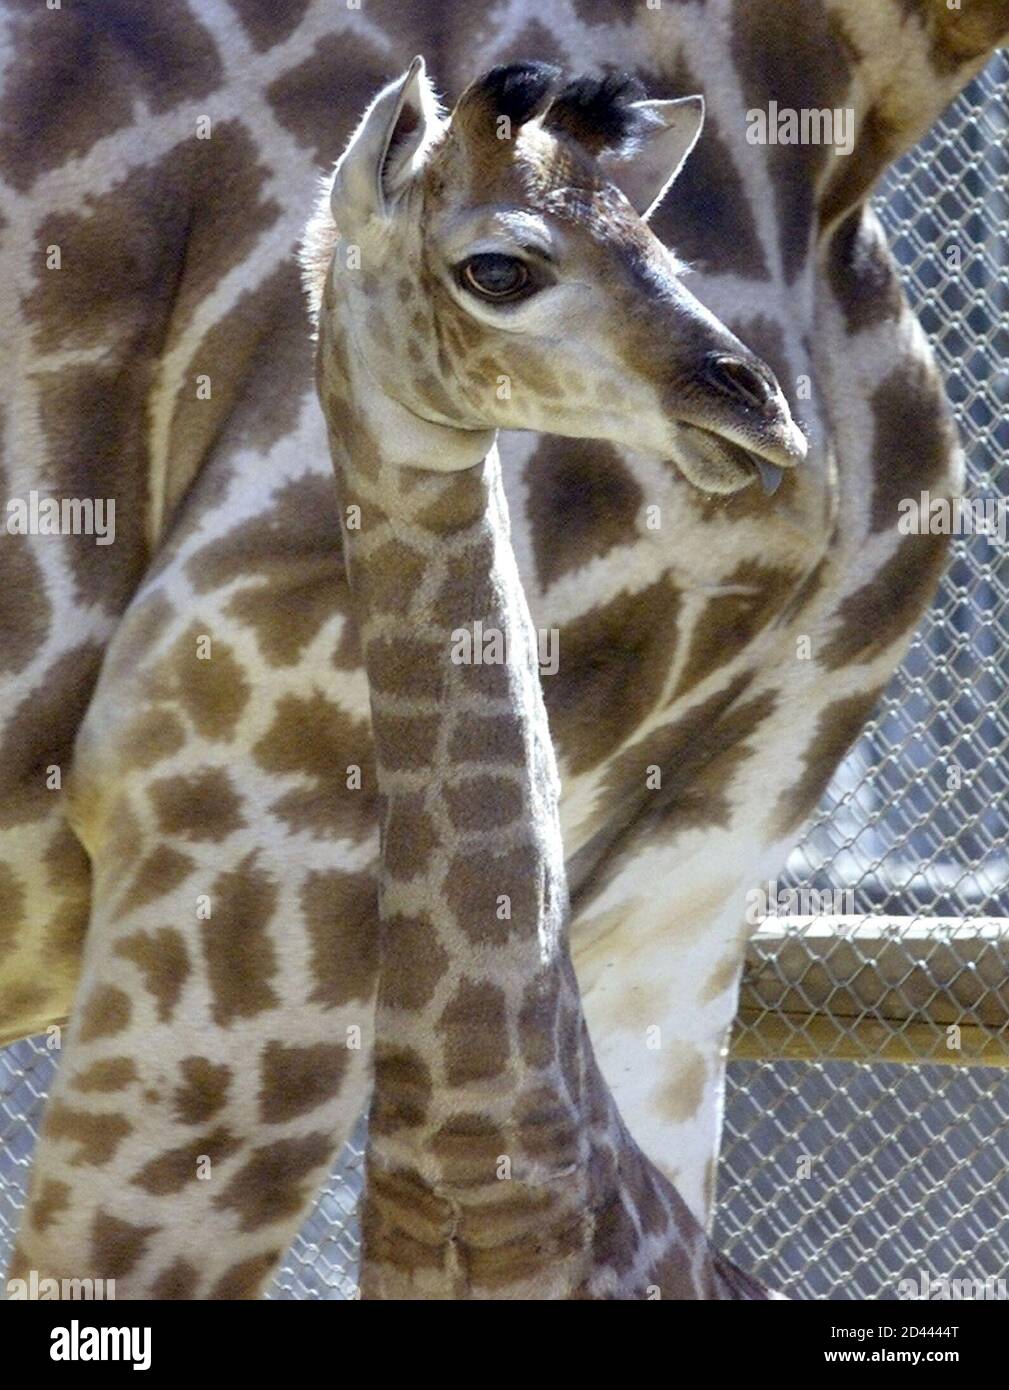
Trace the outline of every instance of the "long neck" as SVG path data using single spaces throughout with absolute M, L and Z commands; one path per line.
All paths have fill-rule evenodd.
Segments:
M 347 555 L 371 697 L 381 816 L 380 918 L 381 932 L 375 1083 L 371 1117 L 366 1266 L 388 1283 L 402 1254 L 401 1228 L 422 1219 L 427 1296 L 452 1295 L 493 1273 L 463 1264 L 480 1261 L 477 1242 L 466 1254 L 447 1234 L 458 1229 L 464 1206 L 471 1222 L 509 1205 L 531 1241 L 543 1230 L 543 1200 L 518 1218 L 515 1197 L 587 1162 L 583 1112 L 583 1025 L 566 945 L 567 894 L 557 812 L 558 781 L 539 684 L 534 633 L 510 543 L 496 448 L 471 467 L 448 473 L 432 470 L 475 443 L 419 421 L 414 428 L 416 467 L 387 461 L 376 447 L 378 417 L 400 408 L 362 390 L 362 369 L 347 346 L 321 341 L 327 408 L 336 472 L 346 508 L 361 507 L 346 529 Z M 401 1270 L 416 1293 L 417 1269 Z M 516 1277 L 507 1260 L 495 1277 Z
M 536 642 L 510 542 L 496 450 L 456 472 L 436 472 L 448 460 L 464 464 L 478 441 L 415 420 L 413 467 L 383 456 L 383 429 L 391 431 L 401 452 L 412 427 L 401 407 L 381 397 L 346 344 L 325 323 L 320 332 L 320 386 L 346 518 L 347 559 L 370 689 L 381 815 L 380 958 L 365 1205 L 362 1291 L 367 1298 L 648 1297 L 756 1296 L 712 1252 L 678 1194 L 650 1165 L 628 1136 L 594 1059 L 567 945 L 567 892 L 558 812 L 559 786 L 538 675 Z

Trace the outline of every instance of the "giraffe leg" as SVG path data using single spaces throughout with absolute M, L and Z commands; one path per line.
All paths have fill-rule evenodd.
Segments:
M 349 637 L 339 607 L 340 565 L 328 478 L 299 464 L 290 477 L 230 494 L 176 534 L 172 552 L 142 588 L 118 630 L 76 748 L 70 799 L 75 827 L 92 860 L 93 901 L 78 1002 L 40 1140 L 15 1266 L 52 1277 L 114 1277 L 119 1297 L 254 1297 L 293 1236 L 363 1105 L 371 1043 L 376 848 L 365 718 L 327 696 Z M 234 520 L 254 502 L 270 507 L 260 519 Z M 268 598 L 256 585 L 268 574 Z
M 0 828 L 0 1047 L 44 1031 L 52 1025 L 62 1025 L 69 1015 L 78 975 L 89 900 L 89 868 L 86 855 L 67 824 L 58 793 L 42 816 Z M 23 794 L 15 789 L 10 804 L 15 811 L 26 803 Z
M 139 835 L 133 853 L 121 846 L 100 853 L 95 866 L 99 880 L 80 999 L 44 1124 L 16 1264 L 51 1277 L 114 1278 L 121 1297 L 254 1297 L 294 1235 L 362 1106 L 370 1025 L 368 963 L 352 960 L 341 979 L 338 960 L 319 961 L 319 948 L 354 923 L 313 902 L 313 887 L 344 894 L 339 908 L 371 926 L 371 882 L 359 892 L 353 875 L 328 870 L 299 876 L 267 849 L 251 850 L 233 867 L 222 869 L 214 845 L 195 847 L 187 874 L 168 892 L 159 891 L 175 873 L 164 847 Z M 195 920 L 195 898 L 206 889 L 211 916 Z M 137 902 L 147 889 L 157 893 L 156 902 Z
M 3 535 L 0 545 L 0 774 L 0 1046 L 64 1022 L 71 1009 L 87 920 L 90 887 L 87 857 L 68 824 L 66 791 L 74 741 L 92 693 L 113 620 L 82 611 L 65 576 L 71 564 L 66 537 Z M 7 496 L 8 474 L 0 467 L 0 498 Z M 8 453 L 6 438 L 0 452 Z

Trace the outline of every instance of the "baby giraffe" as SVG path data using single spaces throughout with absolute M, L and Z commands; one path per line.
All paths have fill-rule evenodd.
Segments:
M 318 380 L 340 490 L 348 567 L 370 689 L 381 810 L 380 973 L 364 1224 L 362 1292 L 366 1298 L 756 1298 L 764 1291 L 714 1252 L 677 1193 L 628 1135 L 594 1059 L 567 944 L 568 902 L 558 811 L 558 778 L 539 681 L 536 638 L 514 559 L 494 437 L 499 426 L 599 438 L 672 458 L 705 491 L 731 491 L 759 473 L 768 488 L 805 450 L 773 375 L 682 287 L 678 265 L 643 220 L 673 179 L 701 129 L 702 99 L 649 102 L 625 82 L 587 79 L 561 86 L 555 69 L 529 63 L 496 69 L 471 85 L 445 120 L 417 58 L 405 76 L 377 96 L 350 143 L 305 238 L 304 265 L 318 323 Z

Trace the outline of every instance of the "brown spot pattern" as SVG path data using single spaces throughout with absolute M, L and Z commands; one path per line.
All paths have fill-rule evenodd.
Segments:
M 742 86 L 745 107 L 766 109 L 771 98 L 781 107 L 801 111 L 843 106 L 851 82 L 847 50 L 838 25 L 826 7 L 811 7 L 798 0 L 734 0 L 731 28 L 731 51 Z M 830 147 L 812 144 L 768 146 L 765 162 L 774 188 L 782 261 L 787 281 L 793 283 L 807 260 L 814 221 L 815 178 L 831 156 Z M 858 164 L 862 152 L 858 149 L 844 160 L 845 166 Z
M 838 607 L 834 630 L 817 655 L 828 671 L 873 660 L 902 637 L 908 637 L 927 606 L 945 567 L 950 538 L 940 535 L 912 535 L 906 536 L 869 582 L 844 599 Z
M 189 840 L 219 843 L 247 823 L 240 812 L 241 801 L 235 791 L 229 774 L 222 768 L 209 768 L 193 774 L 176 776 L 154 781 L 150 786 L 149 793 L 162 832 Z
M 707 1067 L 703 1055 L 694 1048 L 684 1044 L 679 1044 L 674 1074 L 663 1086 L 657 1099 L 657 1107 L 663 1118 L 673 1125 L 685 1124 L 695 1116 L 702 1102 L 707 1078 Z
M 259 1298 L 262 1287 L 282 1253 L 275 1249 L 239 1262 L 231 1266 L 212 1287 L 209 1297 L 216 1300 L 245 1300 Z
M 449 963 L 449 957 L 442 945 L 437 932 L 427 918 L 422 916 L 410 917 L 393 913 L 381 924 L 383 963 L 379 987 L 379 1002 L 380 1006 L 418 1011 L 430 1003 L 435 990 Z
M 143 711 L 128 722 L 117 740 L 126 766 L 141 768 L 147 768 L 179 751 L 186 739 L 186 731 L 180 720 L 170 709 L 159 707 Z
M 159 1020 L 163 1023 L 170 1022 L 186 981 L 191 971 L 188 950 L 183 935 L 174 928 L 163 927 L 151 932 L 137 932 L 117 942 L 114 949 L 117 955 L 132 961 L 142 973 L 145 986 L 157 1002 Z
M 719 125 L 709 104 L 703 131 L 670 192 L 654 213 L 650 224 L 661 240 L 687 261 L 721 272 L 732 272 L 753 280 L 767 279 L 770 272 L 746 190 L 738 173 L 725 132 Z M 649 70 L 640 72 L 650 97 L 668 99 L 704 90 L 683 60 L 678 60 L 669 79 Z
M 570 441 L 544 435 L 526 466 L 527 507 L 532 533 L 537 579 L 544 590 L 564 574 L 577 570 L 617 546 L 637 540 L 636 520 L 644 495 L 613 445 L 596 441 Z
M 680 594 L 665 575 L 654 584 L 635 594 L 620 594 L 608 604 L 595 608 L 563 628 L 560 637 L 560 665 L 557 674 L 543 683 L 552 734 L 572 773 L 581 773 L 599 765 L 623 743 L 628 732 L 644 720 L 660 698 L 675 651 Z
M 135 1061 L 128 1057 L 117 1057 L 97 1060 L 74 1077 L 73 1084 L 75 1089 L 83 1093 L 96 1092 L 114 1092 L 124 1089 L 138 1079 Z
M 176 700 L 189 716 L 198 732 L 210 740 L 229 741 L 234 737 L 238 721 L 248 702 L 250 689 L 245 670 L 236 659 L 230 646 L 210 633 L 198 623 L 194 623 L 177 641 L 171 652 L 171 668 L 164 695 Z M 199 657 L 197 643 L 199 638 L 211 637 L 209 658 Z
M 224 1159 L 242 1147 L 242 1141 L 234 1137 L 227 1129 L 219 1128 L 208 1134 L 199 1136 L 178 1147 L 164 1152 L 148 1162 L 130 1181 L 153 1195 L 163 1196 L 178 1193 L 191 1182 L 197 1181 L 197 1166 L 200 1158 L 210 1158 L 211 1165 Z
M 720 594 L 710 599 L 696 620 L 682 674 L 673 698 L 681 698 L 724 664 L 732 660 L 781 612 L 800 577 L 795 571 L 766 565 L 750 560 L 741 562 L 723 581 L 724 585 L 749 589 L 754 592 Z
M 534 1160 L 546 1159 L 559 1170 L 579 1161 L 579 1117 L 560 1097 L 552 1086 L 546 1086 L 529 1088 L 517 1097 L 514 1109 L 517 1142 L 523 1154 Z
M 186 881 L 195 866 L 192 857 L 167 845 L 160 844 L 139 864 L 134 880 L 120 902 L 115 916 L 120 919 L 170 893 Z
M 333 1008 L 355 999 L 367 1001 L 374 991 L 377 963 L 378 925 L 377 884 L 371 874 L 353 874 L 335 870 L 311 873 L 301 891 L 301 902 L 311 944 L 311 968 L 315 984 L 309 1000 Z
M 865 207 L 859 205 L 845 218 L 831 238 L 827 260 L 827 277 L 834 295 L 842 311 L 849 332 L 855 333 L 885 321 L 898 319 L 904 304 L 904 297 L 885 238 Z
M 216 319 L 201 339 L 180 378 L 170 428 L 169 471 L 165 481 L 165 512 L 170 517 L 208 455 L 214 450 L 249 448 L 265 456 L 278 441 L 293 434 L 306 390 L 312 378 L 311 345 L 302 320 L 300 279 L 292 256 L 259 284 L 243 291 L 227 313 Z M 196 394 L 197 378 L 205 373 L 211 377 L 211 394 L 208 399 Z
M 435 824 L 425 809 L 426 793 L 398 793 L 388 799 L 386 817 L 382 839 L 382 859 L 389 877 L 399 882 L 406 882 L 426 871 L 432 853 L 439 843 Z
M 104 1037 L 114 1036 L 128 1028 L 132 1015 L 132 1005 L 129 996 L 116 986 L 98 985 L 88 996 L 81 1010 L 79 1039 L 83 1044 Z
M 542 905 L 541 865 L 536 851 L 528 844 L 503 853 L 495 853 L 488 849 L 472 852 L 460 851 L 453 857 L 444 885 L 445 898 L 461 929 L 470 939 L 489 945 L 500 945 L 511 938 L 520 938 L 535 935 Z M 498 897 L 509 898 L 510 918 L 498 919 Z
M 443 802 L 453 828 L 458 832 L 509 827 L 523 814 L 525 803 L 522 785 L 513 779 L 488 773 L 479 773 L 472 776 L 466 776 L 445 786 L 443 790 Z
M 344 30 L 323 36 L 305 61 L 276 79 L 267 90 L 267 98 L 277 118 L 301 145 L 311 150 L 314 162 L 320 167 L 331 167 L 352 132 L 354 123 L 381 86 L 393 76 L 386 57 L 361 35 Z M 340 94 L 340 101 L 333 100 L 337 90 Z
M 195 1300 L 199 1283 L 199 1273 L 193 1265 L 182 1257 L 177 1257 L 153 1282 L 151 1288 L 151 1297 L 157 1300 Z
M 809 745 L 803 757 L 804 768 L 797 782 L 781 794 L 777 804 L 774 821 L 776 833 L 781 835 L 792 834 L 819 803 L 843 757 L 862 731 L 882 693 L 882 686 L 832 702 L 821 714 Z
M 428 1147 L 441 1166 L 444 1182 L 462 1185 L 486 1183 L 496 1178 L 496 1165 L 500 1157 L 508 1153 L 508 1140 L 504 1132 L 485 1116 L 473 1113 L 455 1114 L 433 1134 Z
M 754 754 L 747 740 L 763 725 L 777 707 L 777 692 L 766 691 L 741 704 L 739 700 L 751 680 L 744 674 L 680 717 L 638 740 L 610 766 L 601 793 L 613 810 L 604 828 L 576 854 L 568 870 L 579 910 L 602 891 L 613 872 L 633 854 L 633 846 L 658 834 L 669 838 L 683 830 L 725 825 L 731 813 L 730 790 L 743 764 Z M 646 784 L 647 769 L 654 765 L 662 770 L 662 786 L 651 790 Z
M 261 194 L 268 175 L 252 135 L 238 119 L 214 122 L 212 139 L 197 139 L 195 132 L 152 163 L 136 166 L 117 184 L 99 197 L 85 196 L 81 210 L 55 212 L 39 226 L 38 246 L 57 244 L 62 248 L 64 269 L 59 274 L 42 270 L 24 308 L 36 328 L 37 346 L 44 351 L 116 343 L 118 360 L 125 361 L 125 345 L 158 349 L 184 330 L 196 309 L 227 272 L 244 259 L 280 214 L 279 204 Z M 227 196 L 207 197 L 208 190 L 226 188 Z
M 32 538 L 4 533 L 4 583 L 0 591 L 0 632 L 4 633 L 0 646 L 0 672 L 18 673 L 34 659 L 46 635 L 52 614 L 52 606 L 47 595 L 41 568 L 32 549 Z M 7 472 L 0 466 L 0 497 L 5 501 L 13 495 Z M 0 409 L 0 438 L 6 428 L 6 414 Z
M 313 1133 L 300 1138 L 284 1139 L 256 1148 L 248 1161 L 234 1176 L 223 1193 L 215 1199 L 214 1206 L 222 1210 L 233 1210 L 238 1213 L 240 1231 L 250 1232 L 297 1215 L 303 1207 L 311 1191 L 308 1181 L 332 1157 L 333 1141 L 329 1134 Z
M 505 993 L 497 984 L 463 979 L 445 1006 L 435 1026 L 435 1030 L 441 1041 L 448 1085 L 457 1086 L 495 1078 L 501 1074 L 510 1057 L 510 1048 Z
M 529 1068 L 544 1068 L 552 1062 L 558 1051 L 553 1022 L 557 1009 L 560 982 L 556 975 L 545 971 L 525 987 L 517 1024 L 519 1045 L 523 1061 Z
M 57 793 L 46 788 L 47 767 L 55 765 L 68 772 L 72 763 L 74 739 L 91 698 L 103 652 L 99 644 L 87 641 L 60 656 L 4 721 L 0 750 L 0 763 L 5 773 L 5 782 L 13 791 L 0 804 L 0 829 L 44 819 L 51 813 Z
M 736 985 L 742 966 L 741 952 L 732 951 L 715 966 L 705 983 L 699 997 L 699 1003 L 706 1004 L 711 1002 Z
M 247 856 L 236 869 L 219 875 L 211 890 L 211 918 L 201 923 L 201 938 L 212 1000 L 211 1009 L 214 1022 L 221 1027 L 227 1027 L 237 1018 L 253 1017 L 278 1003 L 278 998 L 270 982 L 276 971 L 276 953 L 269 929 L 277 904 L 278 890 L 272 878 L 255 864 L 256 856 L 254 852 Z
M 509 714 L 487 715 L 464 711 L 459 713 L 453 722 L 448 748 L 451 761 L 457 765 L 477 761 L 498 761 L 514 765 L 520 764 L 526 756 L 524 728 L 522 722 Z
M 254 747 L 253 754 L 258 765 L 268 772 L 304 776 L 308 785 L 282 794 L 269 808 L 296 831 L 306 831 L 318 837 L 348 838 L 357 844 L 372 833 L 376 811 L 376 781 L 370 731 L 366 721 L 354 718 L 319 692 L 305 697 L 290 695 L 278 700 L 272 725 Z M 355 790 L 347 787 L 347 769 L 353 766 L 361 768 L 361 787 Z
M 68 1184 L 58 1180 L 47 1178 L 43 1181 L 40 1191 L 32 1203 L 30 1209 L 30 1219 L 34 1228 L 40 1232 L 44 1232 L 60 1214 L 67 1210 L 70 1204 L 71 1190 Z
M 12 951 L 17 941 L 18 931 L 24 919 L 25 894 L 23 884 L 6 862 L 0 860 L 0 960 Z
M 59 1101 L 50 1103 L 46 1116 L 45 1133 L 50 1139 L 65 1140 L 76 1147 L 69 1160 L 72 1166 L 103 1166 L 113 1159 L 123 1139 L 132 1132 L 132 1126 L 124 1116 L 116 1113 L 98 1114 L 75 1110 Z
M 422 1124 L 426 1118 L 433 1093 L 431 1074 L 426 1060 L 409 1047 L 387 1043 L 380 1036 L 375 1047 L 375 1080 L 369 1126 L 377 1134 L 392 1134 L 403 1128 L 413 1128 Z
M 264 52 L 282 42 L 295 32 L 309 8 L 310 0 L 290 0 L 280 7 L 272 0 L 231 0 L 231 6 L 237 11 L 239 18 L 253 45 L 258 51 Z
M 260 1117 L 266 1124 L 280 1124 L 317 1108 L 338 1094 L 349 1062 L 348 1052 L 345 1046 L 322 1043 L 305 1046 L 289 1046 L 277 1040 L 266 1043 L 260 1059 L 260 1086 L 258 1096 Z
M 160 1228 L 156 1226 L 139 1226 L 120 1219 L 100 1209 L 96 1212 L 91 1232 L 91 1268 L 97 1277 L 121 1279 L 133 1269 L 146 1252 L 151 1237 L 157 1234 Z
M 204 1056 L 190 1056 L 179 1062 L 179 1068 L 184 1084 L 175 1088 L 172 1101 L 174 1114 L 180 1123 L 191 1125 L 202 1124 L 220 1111 L 225 1104 L 232 1075 L 231 1068 L 224 1063 L 216 1064 Z
M 41 174 L 87 152 L 97 140 L 130 123 L 136 102 L 142 98 L 156 113 L 167 110 L 179 102 L 207 95 L 218 86 L 223 71 L 210 35 L 187 6 L 157 11 L 137 0 L 105 0 L 100 7 L 65 8 L 54 24 L 52 11 L 23 6 L 30 16 L 11 15 L 17 61 L 12 66 L 0 106 L 5 143 L 0 159 L 0 172 L 22 194 Z
M 921 490 L 934 490 L 944 477 L 956 447 L 956 435 L 937 370 L 932 363 L 914 359 L 897 365 L 876 388 L 870 399 L 873 421 L 873 489 L 871 526 L 874 533 L 897 529 L 899 500 L 917 496 Z
M 196 551 L 186 565 L 186 572 L 198 593 L 217 590 L 240 578 L 248 581 L 228 602 L 226 613 L 253 628 L 263 655 L 272 665 L 287 666 L 295 663 L 331 616 L 338 611 L 350 623 L 350 612 L 341 553 L 342 543 L 336 491 L 332 477 L 310 473 L 284 483 L 271 495 L 268 511 L 261 517 L 248 519 Z

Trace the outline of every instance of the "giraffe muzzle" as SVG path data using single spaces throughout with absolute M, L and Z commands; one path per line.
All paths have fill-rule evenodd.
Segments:
M 792 419 L 786 399 L 772 370 L 757 357 L 714 351 L 702 358 L 699 376 L 708 393 L 725 402 L 731 414 L 727 427 L 714 425 L 716 432 L 725 436 L 726 442 L 737 447 L 769 496 L 776 492 L 782 481 L 784 469 L 794 466 L 806 457 L 807 441 Z
M 754 389 L 746 382 L 747 391 L 753 391 L 753 399 L 743 410 L 736 405 L 729 416 L 721 411 L 699 412 L 690 420 L 681 420 L 677 427 L 677 446 L 673 459 L 687 480 L 703 492 L 733 494 L 758 481 L 766 496 L 772 496 L 780 488 L 786 472 L 793 469 L 805 459 L 808 449 L 806 438 L 793 420 L 775 382 L 773 396 L 768 396 L 758 406 Z
M 792 417 L 787 399 L 772 368 L 734 336 L 705 309 L 696 304 L 689 307 L 699 332 L 680 354 L 680 368 L 666 387 L 666 402 L 672 425 L 672 460 L 687 481 L 705 493 L 731 494 L 758 483 L 767 497 L 779 491 L 786 472 L 801 464 L 807 454 L 807 439 Z

